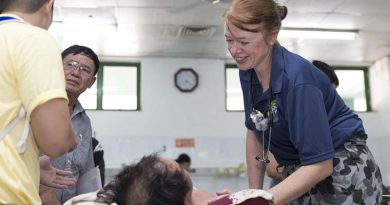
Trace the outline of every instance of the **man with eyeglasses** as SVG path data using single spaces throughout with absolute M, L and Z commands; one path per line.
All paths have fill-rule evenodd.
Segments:
M 67 153 L 52 161 L 52 166 L 58 169 L 72 171 L 73 176 L 76 180 L 85 173 L 94 168 L 94 164 L 92 144 L 92 129 L 90 120 L 82 106 L 78 100 L 79 96 L 88 88 L 92 86 L 96 80 L 95 76 L 98 71 L 100 63 L 98 57 L 93 50 L 84 46 L 74 45 L 62 51 L 62 58 L 66 84 L 66 90 L 69 101 L 68 107 L 71 115 L 72 125 L 75 131 L 80 138 L 80 143 L 73 152 Z M 71 186 L 65 189 L 55 189 L 56 198 L 59 203 L 62 204 L 69 199 L 79 194 L 76 186 Z M 51 188 L 42 186 L 41 191 L 42 200 L 45 202 L 45 196 L 50 196 Z
M 72 129 L 69 112 L 67 108 L 68 103 L 65 89 L 65 85 L 59 49 L 56 42 L 46 31 L 52 22 L 54 0 L 0 0 L 0 114 L 0 204 L 41 204 L 38 188 L 40 182 L 40 167 L 39 154 L 43 153 L 52 158 L 59 156 L 76 146 L 78 139 Z M 58 182 L 52 178 L 54 183 Z

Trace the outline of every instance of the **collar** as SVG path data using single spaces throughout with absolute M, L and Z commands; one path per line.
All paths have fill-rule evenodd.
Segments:
M 73 112 L 71 118 L 72 118 L 78 114 L 83 112 L 85 111 L 80 102 L 77 100 L 75 105 L 73 109 Z
M 286 50 L 278 43 L 273 46 L 272 55 L 272 59 L 271 76 L 272 82 L 271 80 L 272 92 L 275 93 L 280 93 L 282 88 L 283 82 L 283 75 L 285 68 L 284 53 Z

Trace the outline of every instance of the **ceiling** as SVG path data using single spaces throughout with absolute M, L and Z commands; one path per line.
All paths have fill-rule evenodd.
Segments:
M 74 44 L 86 45 L 94 49 L 100 56 L 111 57 L 177 57 L 230 59 L 226 46 L 223 30 L 223 14 L 231 0 L 221 0 L 217 3 L 212 0 L 55 0 L 54 22 L 49 31 L 56 37 L 62 49 Z M 288 9 L 288 14 L 281 27 L 287 27 L 359 30 L 358 37 L 354 40 L 338 40 L 283 38 L 279 38 L 280 43 L 289 49 L 311 60 L 316 59 L 323 60 L 330 63 L 352 63 L 369 64 L 385 56 L 390 55 L 390 0 L 279 0 L 279 4 L 286 5 Z

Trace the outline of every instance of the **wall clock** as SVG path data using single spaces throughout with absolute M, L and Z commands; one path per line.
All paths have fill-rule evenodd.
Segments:
M 193 69 L 189 68 L 181 68 L 175 73 L 174 78 L 175 85 L 180 91 L 185 92 L 192 92 L 198 85 L 199 78 L 198 75 Z

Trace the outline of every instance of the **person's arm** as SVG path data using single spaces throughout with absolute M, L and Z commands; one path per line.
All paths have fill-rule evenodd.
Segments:
M 262 151 L 262 146 L 258 139 L 256 138 L 255 134 L 252 130 L 248 129 L 247 128 L 246 145 L 246 156 L 248 175 L 249 188 L 254 189 L 262 189 L 263 185 L 264 176 L 265 170 L 265 164 L 255 159 Z
M 51 158 L 57 157 L 67 152 L 72 149 L 77 145 L 78 141 L 78 137 L 74 132 L 72 128 L 68 106 L 67 100 L 63 99 L 57 98 L 48 101 L 38 106 L 32 111 L 31 118 L 31 125 L 34 136 L 40 150 Z
M 270 151 L 268 154 L 268 158 L 270 162 L 267 165 L 266 170 L 267 176 L 273 179 L 275 179 L 279 181 L 282 181 L 283 179 L 283 177 L 281 173 L 279 173 L 277 169 L 278 165 L 278 164 L 274 156 Z
M 39 189 L 39 195 L 41 199 L 43 205 L 60 205 L 60 204 L 57 199 L 56 195 L 53 188 L 40 184 Z
M 329 159 L 310 165 L 302 166 L 292 174 L 281 182 L 268 191 L 273 194 L 274 204 L 277 205 L 285 204 L 297 198 L 306 192 L 312 187 L 316 185 L 316 184 L 332 174 L 333 170 L 333 159 Z

